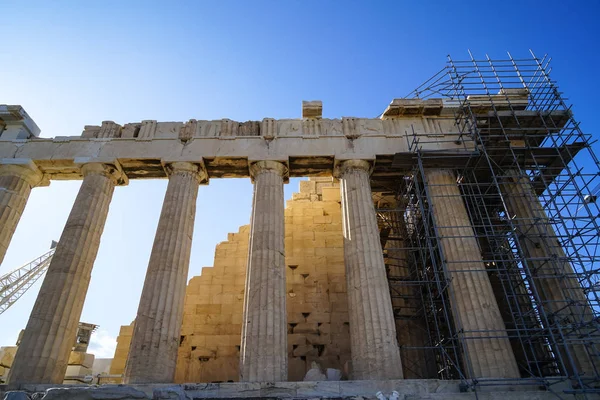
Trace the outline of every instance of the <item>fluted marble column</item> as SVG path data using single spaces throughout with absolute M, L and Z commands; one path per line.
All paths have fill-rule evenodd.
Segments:
M 392 227 L 391 232 L 395 238 L 386 240 L 385 248 L 387 256 L 388 277 L 401 279 L 394 286 L 394 290 L 390 291 L 393 307 L 400 305 L 404 318 L 396 319 L 395 324 L 403 370 L 404 379 L 437 379 L 437 366 L 435 358 L 435 352 L 429 347 L 426 321 L 422 309 L 421 285 L 415 284 L 415 267 L 410 260 L 407 239 L 408 235 L 402 211 L 406 209 L 406 204 L 399 203 L 395 205 L 399 210 L 389 215 Z M 400 298 L 394 299 L 394 294 L 400 294 Z
M 340 181 L 344 244 L 344 252 L 347 280 L 353 379 L 362 380 L 398 379 L 403 377 L 402 368 L 389 289 L 370 184 L 370 163 L 362 160 L 350 160 L 342 162 L 337 172 Z
M 2 263 L 13 235 L 24 210 L 32 188 L 43 183 L 49 183 L 43 179 L 43 175 L 31 160 L 23 160 L 23 163 L 0 165 L 0 264 Z
M 74 344 L 81 314 L 90 280 L 92 269 L 98 250 L 115 185 L 126 179 L 114 166 L 97 163 L 90 163 L 82 167 L 84 178 L 80 189 L 57 246 L 34 306 L 10 371 L 8 381 L 10 385 L 25 383 L 63 383 L 70 353 Z
M 168 165 L 169 181 L 163 204 L 138 310 L 125 371 L 125 383 L 170 383 L 174 381 L 181 326 L 183 320 L 185 291 L 190 259 L 199 183 L 207 177 L 196 165 L 188 162 L 176 162 Z
M 451 290 L 451 300 L 456 329 L 464 346 L 466 361 L 471 368 L 466 368 L 470 378 L 519 378 L 519 372 L 502 317 L 494 295 L 475 235 L 454 174 L 451 170 L 431 169 L 425 172 L 429 196 L 435 220 L 440 245 L 443 251 Z
M 272 161 L 260 161 L 251 165 L 250 172 L 254 182 L 254 190 L 249 249 L 244 304 L 244 316 L 242 328 L 242 339 L 240 361 L 240 381 L 263 381 L 274 382 L 287 380 L 287 326 L 286 303 L 286 279 L 284 245 L 284 204 L 283 183 L 287 169 L 283 163 Z
M 527 377 L 531 375 L 544 376 L 555 374 L 555 367 L 547 361 L 553 358 L 547 345 L 539 341 L 534 341 L 524 346 L 522 342 L 522 331 L 526 326 L 526 329 L 542 329 L 531 298 L 529 289 L 523 277 L 513 271 L 508 274 L 498 272 L 502 270 L 512 270 L 516 265 L 514 254 L 510 252 L 511 246 L 507 238 L 500 242 L 495 238 L 484 236 L 479 236 L 478 241 L 484 260 L 494 260 L 490 263 L 486 263 L 489 278 L 500 312 L 505 324 L 513 352 L 522 376 Z M 514 291 L 514 296 L 507 296 L 507 285 L 511 286 Z
M 501 188 L 504 194 L 504 199 L 509 215 L 518 231 L 520 248 L 532 275 L 540 299 L 553 328 L 561 326 L 564 332 L 571 332 L 574 328 L 583 337 L 590 333 L 595 334 L 596 328 L 593 312 L 582 288 L 574 274 L 573 269 L 557 237 L 551 222 L 545 212 L 531 184 L 528 176 L 520 176 L 518 171 L 512 170 L 507 172 Z M 586 348 L 585 341 L 577 337 L 577 343 L 562 344 L 553 350 L 560 353 L 569 375 L 575 374 L 575 370 L 589 378 L 597 375 L 593 366 L 600 367 L 599 351 L 592 344 Z M 588 323 L 588 326 L 576 326 L 581 322 Z M 564 351 L 568 348 L 569 352 Z

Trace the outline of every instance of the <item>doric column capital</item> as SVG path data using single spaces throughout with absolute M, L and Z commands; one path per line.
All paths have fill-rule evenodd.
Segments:
M 208 176 L 206 172 L 202 166 L 196 163 L 184 161 L 179 161 L 175 162 L 170 162 L 165 165 L 165 169 L 169 177 L 176 173 L 189 174 L 193 175 L 196 180 L 199 184 L 208 182 Z
M 114 185 L 120 186 L 124 186 L 128 184 L 128 178 L 122 170 L 119 163 L 115 161 L 114 163 L 92 162 L 85 163 L 81 167 L 82 174 L 84 178 L 91 175 L 100 175 L 104 176 L 108 178 L 112 181 Z
M 0 162 L 0 263 L 2 263 L 8 247 L 23 213 L 33 187 L 49 185 L 49 181 L 33 162 L 31 159 L 2 159 Z
M 274 171 L 284 178 L 284 182 L 288 182 L 287 181 L 289 177 L 289 172 L 288 168 L 285 163 L 278 161 L 273 161 L 267 160 L 261 161 L 251 162 L 249 168 L 250 176 L 252 181 L 254 181 L 255 177 L 264 172 L 270 171 Z
M 343 177 L 346 172 L 350 170 L 362 170 L 366 171 L 371 174 L 373 167 L 373 160 L 368 160 L 354 159 L 352 160 L 343 160 L 336 164 L 333 173 L 334 177 L 339 178 Z
M 3 159 L 0 168 L 0 176 L 5 176 L 10 175 L 19 177 L 26 181 L 31 187 L 42 186 L 49 186 L 49 181 L 45 175 L 40 170 L 34 162 L 30 159 Z

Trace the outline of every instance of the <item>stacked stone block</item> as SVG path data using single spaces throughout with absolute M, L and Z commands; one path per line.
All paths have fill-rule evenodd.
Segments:
M 95 359 L 94 355 L 83 351 L 72 351 L 69 356 L 67 370 L 66 368 L 65 378 L 70 378 L 63 381 L 65 383 L 75 384 L 84 382 L 86 376 L 92 375 L 92 367 Z M 6 383 L 10 369 L 13 363 L 18 346 L 5 346 L 0 348 L 0 383 Z
M 288 380 L 301 381 L 314 360 L 323 368 L 334 368 L 349 372 L 350 344 L 339 187 L 329 178 L 319 178 L 300 182 L 300 190 L 287 203 L 285 211 L 286 297 L 288 328 Z M 187 285 L 175 382 L 212 382 L 235 381 L 239 380 L 239 362 L 250 226 L 245 224 L 237 232 L 228 234 L 228 240 L 217 245 L 213 266 L 203 268 L 200 276 L 193 277 Z M 119 374 L 123 372 L 132 330 L 130 326 L 121 328 L 111 374 Z
M 333 187 L 330 180 L 308 180 L 300 183 L 300 193 L 294 194 L 285 211 L 286 227 L 287 303 L 288 331 L 289 381 L 302 380 L 306 371 L 315 360 L 323 368 L 334 368 L 343 370 L 347 375 L 350 350 L 349 323 L 344 258 L 339 187 Z
M 133 333 L 134 324 L 133 322 L 129 325 L 125 325 L 120 327 L 119 335 L 117 338 L 117 344 L 112 362 L 110 368 L 110 375 L 122 375 L 124 372 L 130 345 Z M 120 383 L 122 379 L 112 379 L 111 377 L 111 382 Z
M 203 268 L 201 276 L 192 277 L 187 287 L 176 374 L 175 382 L 204 381 L 237 381 L 239 372 L 239 360 L 245 279 L 245 269 L 248 251 L 249 226 L 244 226 L 236 233 L 229 233 L 227 241 L 216 246 L 214 266 Z
M 71 351 L 69 358 L 64 383 L 72 383 L 76 384 L 86 381 L 85 377 L 92 375 L 92 368 L 94 363 L 95 357 L 93 354 L 81 351 Z
M 8 374 L 16 353 L 17 347 L 15 346 L 4 346 L 0 348 L 0 383 L 3 383 L 7 381 Z

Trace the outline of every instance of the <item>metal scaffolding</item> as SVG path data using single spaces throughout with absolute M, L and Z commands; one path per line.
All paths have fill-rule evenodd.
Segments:
M 523 385 L 544 386 L 558 395 L 579 393 L 583 397 L 600 392 L 600 326 L 599 322 L 600 212 L 597 197 L 600 187 L 600 165 L 592 150 L 592 136 L 583 133 L 550 75 L 550 60 L 547 56 L 516 59 L 509 54 L 504 60 L 476 59 L 470 54 L 470 60 L 458 61 L 448 57 L 446 67 L 410 94 L 406 98 L 441 98 L 446 106 L 454 106 L 454 118 L 458 131 L 424 136 L 414 130 L 406 135 L 414 155 L 409 167 L 398 165 L 397 174 L 386 183 L 392 189 L 383 196 L 377 210 L 406 378 L 462 379 L 466 388 L 476 389 L 489 385 Z M 489 279 L 506 331 L 466 331 L 455 309 L 456 300 L 450 280 L 474 272 L 451 264 L 439 242 L 445 227 L 435 218 L 434 203 L 448 199 L 436 199 L 427 178 L 427 171 L 433 168 L 451 170 L 457 180 L 453 183 L 467 211 L 471 226 L 456 230 L 459 240 L 475 237 L 482 259 L 460 262 L 479 262 Z M 508 339 L 519 368 L 520 379 L 474 379 L 467 349 L 468 342 L 482 337 L 502 337 Z M 450 140 L 457 144 L 475 142 L 475 147 L 456 152 L 423 150 L 425 142 Z
M 52 241 L 50 250 L 32 261 L 0 277 L 0 314 L 4 313 L 10 307 L 26 292 L 33 286 L 38 279 L 44 275 L 48 268 L 53 257 L 57 243 L 58 242 Z

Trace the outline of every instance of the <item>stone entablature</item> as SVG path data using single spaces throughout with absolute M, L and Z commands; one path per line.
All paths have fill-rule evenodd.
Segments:
M 352 139 L 367 135 L 384 136 L 395 136 L 402 135 L 413 126 L 417 133 L 428 134 L 442 134 L 442 128 L 450 133 L 454 124 L 454 116 L 412 116 L 404 117 L 402 123 L 395 123 L 396 119 L 373 119 L 349 117 L 338 119 L 276 119 L 266 118 L 261 121 L 253 121 L 239 122 L 228 119 L 214 120 L 198 120 L 192 119 L 187 122 L 161 122 L 149 120 L 138 123 L 128 123 L 122 126 L 112 121 L 103 121 L 101 126 L 86 126 L 80 137 L 88 139 L 109 139 L 113 138 L 134 139 L 141 141 L 157 139 L 178 139 L 186 141 L 195 138 L 216 138 L 232 140 L 241 137 L 260 137 L 266 140 L 271 140 L 281 137 L 307 137 L 311 138 L 343 136 Z M 77 138 L 70 136 L 60 136 L 55 139 L 67 140 Z
M 374 160 L 380 157 L 392 158 L 397 154 L 412 154 L 419 148 L 425 151 L 438 151 L 469 154 L 474 150 L 473 142 L 461 132 L 455 118 L 456 106 L 443 107 L 441 101 L 396 99 L 379 118 L 365 118 L 345 117 L 338 119 L 321 119 L 320 114 L 320 102 L 306 102 L 303 112 L 308 117 L 300 119 L 279 119 L 265 118 L 260 121 L 239 122 L 228 119 L 209 121 L 192 119 L 187 122 L 161 122 L 150 120 L 120 125 L 112 121 L 105 121 L 99 126 L 86 126 L 81 136 L 59 136 L 52 138 L 37 138 L 38 131 L 29 135 L 14 135 L 0 125 L 0 164 L 23 159 L 33 161 L 43 173 L 51 179 L 82 179 L 81 165 L 92 160 L 118 162 L 129 179 L 144 178 L 166 178 L 165 164 L 177 161 L 190 161 L 202 164 L 210 178 L 249 177 L 249 164 L 254 161 L 265 160 L 281 161 L 288 164 L 290 176 L 307 176 L 330 175 L 337 162 L 349 159 L 365 159 Z M 23 117 L 21 122 L 25 127 L 29 120 Z M 0 120 L 2 107 L 14 108 L 19 106 L 0 106 Z M 438 109 L 432 113 L 433 102 Z

